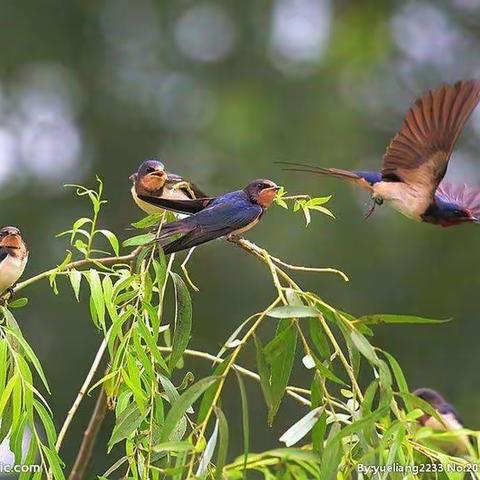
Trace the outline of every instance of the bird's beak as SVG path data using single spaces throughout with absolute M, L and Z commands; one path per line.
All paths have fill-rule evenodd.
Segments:
M 161 178 L 161 179 L 166 178 L 167 174 L 164 170 L 160 169 L 153 171 L 146 175 L 151 176 Z
M 144 189 L 148 192 L 152 192 L 157 191 L 164 187 L 167 180 L 167 172 L 159 169 L 154 171 L 147 174 L 141 178 L 140 177 L 140 182 Z
M 276 186 L 269 187 L 263 190 L 266 192 L 271 192 L 269 191 L 277 193 L 280 189 L 280 187 L 275 185 Z
M 16 249 L 20 248 L 22 243 L 22 239 L 20 235 L 18 234 L 8 234 L 0 240 L 0 246 L 3 247 L 11 248 Z

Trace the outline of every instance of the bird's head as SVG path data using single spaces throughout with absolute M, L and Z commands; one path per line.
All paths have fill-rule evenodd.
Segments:
M 458 225 L 464 223 L 478 223 L 480 220 L 470 209 L 466 208 L 454 203 L 443 203 L 440 207 L 439 212 L 438 221 L 440 225 L 444 227 L 448 227 Z
M 7 248 L 15 249 L 19 249 L 23 246 L 23 241 L 20 230 L 18 228 L 11 226 L 6 226 L 0 229 L 0 247 Z
M 441 183 L 436 192 L 435 204 L 432 211 L 432 220 L 439 225 L 446 227 L 467 223 L 480 223 L 480 189 L 468 187 L 465 185 L 454 185 L 445 181 Z
M 247 195 L 252 202 L 256 203 L 265 209 L 269 207 L 273 201 L 280 187 L 270 180 L 266 179 L 258 179 L 253 181 L 246 186 L 244 190 Z
M 443 396 L 435 390 L 427 388 L 419 388 L 414 391 L 413 394 L 428 403 L 433 407 L 437 409 L 441 407 L 446 402 Z
M 140 166 L 135 174 L 131 175 L 130 179 L 134 182 L 136 187 L 148 194 L 153 194 L 164 187 L 167 180 L 167 173 L 162 162 L 155 160 L 145 160 Z

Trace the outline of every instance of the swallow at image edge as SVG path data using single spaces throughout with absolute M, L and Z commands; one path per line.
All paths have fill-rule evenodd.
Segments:
M 454 407 L 447 402 L 442 395 L 433 389 L 425 388 L 419 388 L 412 393 L 429 404 L 438 412 L 443 421 L 443 424 L 436 418 L 426 413 L 419 418 L 419 423 L 423 426 L 429 427 L 436 431 L 453 431 L 461 429 L 464 427 L 463 423 Z M 439 446 L 450 455 L 456 455 L 460 456 L 468 453 L 469 438 L 465 435 L 459 435 L 456 439 L 441 441 Z
M 13 287 L 22 274 L 26 265 L 28 258 L 28 251 L 19 229 L 12 226 L 6 226 L 0 229 L 0 294 Z
M 137 205 L 148 214 L 161 213 L 164 209 L 160 206 L 152 202 L 146 202 L 140 198 L 162 198 L 179 201 L 189 200 L 206 197 L 194 184 L 175 174 L 166 171 L 163 163 L 157 160 L 146 160 L 141 164 L 136 173 L 130 176 L 133 183 L 131 190 L 132 197 Z
M 192 215 L 181 220 L 165 224 L 162 229 L 158 238 L 165 254 L 168 254 L 191 248 L 217 238 L 232 235 L 238 235 L 252 228 L 260 219 L 266 210 L 272 203 L 279 188 L 273 181 L 263 179 L 253 181 L 242 190 L 227 193 L 212 199 L 207 207 Z M 165 245 L 164 240 L 181 233 L 181 237 Z
M 480 100 L 480 81 L 476 80 L 459 81 L 454 85 L 446 85 L 429 92 L 415 102 L 407 113 L 399 132 L 395 136 L 384 154 L 381 172 L 371 171 L 351 171 L 334 168 L 324 168 L 288 162 L 277 162 L 291 165 L 286 170 L 300 171 L 340 178 L 351 182 L 370 192 L 374 201 L 367 217 L 372 213 L 375 205 L 380 205 L 385 201 L 402 214 L 414 220 L 447 227 L 467 223 L 480 223 L 480 189 L 470 189 L 464 186 L 456 186 L 446 183 L 440 184 L 445 175 L 453 148 L 468 118 Z

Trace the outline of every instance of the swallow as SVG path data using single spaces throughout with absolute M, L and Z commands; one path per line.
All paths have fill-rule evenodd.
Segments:
M 427 388 L 419 388 L 413 392 L 413 394 L 430 404 L 438 413 L 443 422 L 439 422 L 437 418 L 425 413 L 418 419 L 420 425 L 429 427 L 436 431 L 453 431 L 462 429 L 464 426 L 462 421 L 454 407 L 447 402 L 437 391 Z M 446 451 L 449 455 L 461 456 L 468 453 L 468 446 L 470 443 L 468 436 L 464 435 L 460 435 L 452 440 L 446 440 L 441 442 L 441 448 Z
M 218 238 L 239 235 L 249 230 L 256 225 L 273 201 L 279 188 L 274 182 L 264 179 L 251 181 L 244 189 L 227 193 L 211 199 L 207 206 L 190 216 L 164 225 L 157 239 L 161 244 L 166 255 L 197 246 Z M 166 244 L 165 241 L 178 233 L 181 237 Z M 199 203 L 195 200 L 191 200 L 194 204 Z
M 131 190 L 132 197 L 137 205 L 148 214 L 161 213 L 163 209 L 151 201 L 142 200 L 142 198 L 152 199 L 163 198 L 175 201 L 189 200 L 206 197 L 194 184 L 184 179 L 180 176 L 166 171 L 162 162 L 155 160 L 147 160 L 142 163 L 136 172 L 130 176 L 133 184 Z
M 440 184 L 445 176 L 453 148 L 467 120 L 480 100 L 480 80 L 460 81 L 453 85 L 445 85 L 429 92 L 417 100 L 408 111 L 399 131 L 394 137 L 384 154 L 381 171 L 352 171 L 334 168 L 324 168 L 288 162 L 280 162 L 291 166 L 287 170 L 300 171 L 331 176 L 345 180 L 357 185 L 370 193 L 373 200 L 371 209 L 366 216 L 370 216 L 376 206 L 386 202 L 405 216 L 414 220 L 444 227 L 448 227 L 466 223 L 480 223 L 480 189 L 466 191 L 464 187 Z
M 21 276 L 28 260 L 28 251 L 19 229 L 12 226 L 6 226 L 0 229 L 0 294 L 12 288 Z

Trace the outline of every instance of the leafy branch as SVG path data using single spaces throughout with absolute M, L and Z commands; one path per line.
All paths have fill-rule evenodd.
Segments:
M 249 470 L 270 478 L 284 475 L 299 478 L 351 478 L 359 463 L 382 465 L 416 465 L 426 461 L 463 466 L 479 459 L 472 447 L 467 459 L 448 455 L 434 442 L 445 441 L 445 435 L 418 426 L 418 419 L 425 411 L 441 420 L 435 410 L 411 394 L 399 363 L 389 354 L 371 344 L 372 328 L 378 323 L 439 323 L 434 319 L 397 315 L 370 315 L 357 318 L 328 304 L 316 293 L 303 290 L 293 275 L 297 272 L 333 273 L 348 281 L 348 276 L 336 269 L 292 265 L 240 236 L 228 238 L 231 243 L 263 263 L 271 275 L 273 296 L 267 307 L 245 319 L 233 332 L 216 355 L 188 348 L 194 314 L 188 285 L 195 290 L 186 267 L 191 254 L 179 265 L 183 278 L 176 271 L 175 256 L 166 257 L 151 241 L 172 214 L 149 216 L 133 225 L 140 233 L 122 243 L 124 248 L 135 248 L 125 254 L 116 235 L 100 226 L 103 186 L 99 179 L 97 191 L 75 185 L 77 195 L 90 200 L 92 217 L 82 217 L 60 236 L 68 236 L 71 249 L 61 264 L 16 285 L 15 293 L 48 278 L 55 294 L 59 293 L 59 279 L 68 279 L 76 299 L 80 302 L 87 288 L 92 322 L 104 338 L 57 437 L 46 399 L 34 385 L 32 369 L 48 391 L 45 374 L 14 319 L 10 309 L 27 305 L 21 298 L 2 308 L 3 322 L 0 326 L 0 405 L 2 439 L 9 435 L 12 451 L 21 459 L 21 439 L 27 427 L 33 434 L 26 460 L 33 462 L 38 455 L 48 478 L 64 479 L 59 451 L 67 439 L 69 428 L 85 396 L 98 389 L 97 402 L 69 478 L 73 480 L 84 478 L 98 431 L 106 415 L 113 411 L 116 420 L 106 450 L 121 444 L 123 453 L 99 479 L 126 477 L 135 479 L 186 478 L 244 478 Z M 273 424 L 286 395 L 308 410 L 278 439 L 287 446 L 255 454 L 250 451 L 250 422 L 248 397 L 242 378 L 252 378 L 260 385 L 268 411 L 267 425 Z M 229 464 L 229 412 L 223 410 L 222 397 L 232 372 L 237 378 L 243 429 L 243 453 Z M 303 211 L 308 225 L 311 211 L 330 214 L 324 205 L 330 197 L 313 199 L 300 195 L 289 196 L 281 189 L 276 202 L 285 209 L 291 200 L 294 211 Z M 176 385 L 173 380 L 186 368 L 190 357 L 201 358 L 214 364 L 212 375 L 197 380 L 190 371 L 183 372 L 183 379 Z M 242 355 L 250 344 L 256 351 L 256 368 L 240 366 Z M 290 378 L 296 362 L 304 368 L 303 386 L 291 386 Z M 448 432 L 454 439 L 466 434 L 476 438 L 476 431 Z M 267 324 L 277 322 L 274 337 L 266 338 Z M 106 356 L 109 366 L 101 377 L 97 373 Z M 47 438 L 36 426 L 39 417 Z M 175 307 L 171 313 L 164 307 L 171 302 Z

